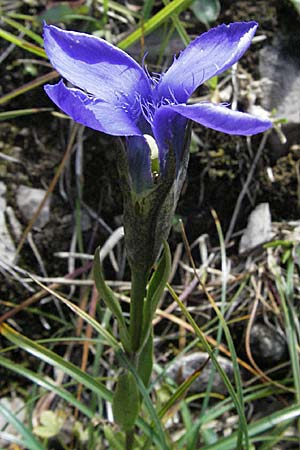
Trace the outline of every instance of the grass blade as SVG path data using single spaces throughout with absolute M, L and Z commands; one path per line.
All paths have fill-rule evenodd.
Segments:
M 84 372 L 74 365 L 53 352 L 19 333 L 6 324 L 1 324 L 0 329 L 0 333 L 9 340 L 9 341 L 43 361 L 55 367 L 59 367 L 62 371 L 68 374 L 69 376 L 97 394 L 104 399 L 110 401 L 112 400 L 112 393 L 103 385 L 88 374 Z
M 135 369 L 132 364 L 123 352 L 119 352 L 117 355 L 124 366 L 128 368 L 133 375 L 137 383 L 139 389 L 144 401 L 145 406 L 153 423 L 153 428 L 155 425 L 155 430 L 157 434 L 159 441 L 159 445 L 157 448 L 161 450 L 169 450 L 166 441 L 164 431 L 163 431 L 161 422 L 150 399 L 149 395 L 145 387 L 143 382 Z
M 93 327 L 107 342 L 111 346 L 114 348 L 119 349 L 121 348 L 117 340 L 98 322 L 92 317 L 76 305 L 65 298 L 61 295 L 51 289 L 40 282 L 30 275 L 31 278 L 43 289 L 60 300 L 74 312 Z
M 25 441 L 24 443 L 26 448 L 26 449 L 31 450 L 46 450 L 45 449 L 41 444 L 34 436 L 30 430 L 26 428 L 24 424 L 8 409 L 1 403 L 0 404 L 0 414 L 21 434 Z
M 94 411 L 84 404 L 77 400 L 77 398 L 67 391 L 59 386 L 47 376 L 47 378 L 40 375 L 28 369 L 21 365 L 11 361 L 8 359 L 0 356 L 0 365 L 5 368 L 14 372 L 30 380 L 35 384 L 51 392 L 53 392 L 58 396 L 74 406 L 89 418 L 92 419 L 95 415 Z
M 14 98 L 38 87 L 58 77 L 59 75 L 56 71 L 52 71 L 47 74 L 39 77 L 10 92 L 6 94 L 0 98 L 0 105 L 2 105 Z
M 34 41 L 41 46 L 43 46 L 43 38 L 17 21 L 11 18 L 5 17 L 6 16 L 2 17 L 3 22 L 4 22 L 17 30 L 30 38 Z
M 248 426 L 249 436 L 252 442 L 255 442 L 255 438 L 261 434 L 269 430 L 278 425 L 282 425 L 284 421 L 285 422 L 291 422 L 296 419 L 300 417 L 300 405 L 294 405 L 283 409 L 260 420 Z M 235 450 L 235 445 L 237 434 L 233 433 L 232 435 L 226 438 L 220 440 L 216 443 L 202 448 L 202 450 Z
M 184 315 L 193 328 L 201 343 L 212 360 L 222 379 L 227 388 L 230 395 L 234 403 L 241 421 L 243 428 L 247 428 L 247 424 L 244 412 L 243 405 L 242 406 L 240 400 L 238 397 L 233 386 L 224 370 L 220 365 L 213 351 L 207 341 L 204 334 L 198 326 L 188 311 L 171 286 L 168 284 L 167 286 L 172 298 L 176 301 Z
M 182 9 L 186 8 L 191 2 L 191 0 L 173 0 L 152 17 L 148 20 L 141 26 L 132 33 L 126 38 L 119 42 L 118 46 L 124 50 L 134 43 L 142 37 L 148 34 L 157 28 L 161 25 L 173 15 L 171 14 L 178 13 Z
M 16 118 L 22 116 L 34 114 L 44 112 L 50 111 L 53 109 L 51 108 L 31 108 L 27 109 L 23 109 L 17 110 L 5 111 L 0 113 L 0 121 L 4 121 Z
M 41 48 L 18 37 L 13 34 L 2 29 L 0 29 L 0 37 L 13 44 L 17 46 L 34 54 L 43 58 L 47 58 L 46 52 Z

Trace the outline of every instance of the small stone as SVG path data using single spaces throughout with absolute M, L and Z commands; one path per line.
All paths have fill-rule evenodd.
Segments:
M 271 219 L 271 215 L 269 205 L 268 203 L 261 203 L 252 211 L 248 219 L 248 223 L 246 228 L 242 236 L 239 247 L 239 253 L 241 254 L 250 250 L 268 241 L 272 238 Z
M 18 207 L 24 219 L 29 222 L 35 213 L 43 199 L 46 193 L 46 191 L 42 189 L 38 189 L 29 187 L 28 186 L 20 185 L 17 190 L 17 194 L 16 199 Z M 50 198 L 49 196 L 34 225 L 35 228 L 42 228 L 48 223 L 50 216 Z
M 197 393 L 205 391 L 207 386 L 210 375 L 212 370 L 213 364 L 211 360 L 207 361 L 208 357 L 208 354 L 204 352 L 197 352 L 179 357 L 166 373 L 171 378 L 178 384 L 180 384 L 190 376 L 197 370 L 204 366 L 199 376 L 192 384 L 189 390 L 192 393 Z M 217 370 L 215 370 L 214 380 L 213 382 L 212 391 L 218 393 L 223 394 L 227 394 L 227 389 Z M 233 381 L 233 367 L 231 361 L 218 355 L 217 359 L 219 363 L 229 377 L 229 379 Z M 204 365 L 207 362 L 205 366 Z
M 250 342 L 251 346 L 251 350 L 254 357 L 259 363 L 263 363 L 264 367 L 270 367 L 277 363 L 281 362 L 284 358 L 286 356 L 287 350 L 286 342 L 283 336 L 279 332 L 263 323 L 257 323 L 252 326 L 251 332 Z
M 293 123 L 300 123 L 299 106 L 299 102 L 295 100 L 300 98 L 300 55 L 298 50 L 300 42 L 299 35 L 292 33 L 289 35 L 277 35 L 273 40 L 272 44 L 263 48 L 260 53 L 259 67 L 261 78 L 268 80 L 264 88 L 264 96 L 262 106 L 271 111 L 275 109 L 277 117 L 284 118 Z
M 6 198 L 6 187 L 4 183 L 0 181 L 0 258 L 7 262 L 13 262 L 15 256 L 16 248 L 13 241 L 6 224 L 5 212 L 7 207 Z
M 83 232 L 89 231 L 92 227 L 92 222 L 91 218 L 86 211 L 82 210 L 81 212 L 80 219 L 82 233 Z

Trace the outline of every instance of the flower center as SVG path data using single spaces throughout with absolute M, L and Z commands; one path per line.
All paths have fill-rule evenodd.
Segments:
M 136 94 L 133 98 L 121 90 L 119 90 L 114 92 L 116 99 L 115 108 L 120 109 L 121 109 L 126 113 L 130 114 L 131 117 L 134 122 L 137 122 L 140 115 L 140 104 L 138 99 L 138 95 Z
M 132 96 L 130 96 L 121 90 L 117 90 L 114 92 L 116 99 L 115 104 L 115 108 L 120 109 L 129 114 L 130 114 L 132 120 L 137 123 L 141 115 L 143 116 L 147 123 L 151 126 L 153 122 L 156 110 L 160 107 L 170 105 L 174 105 L 179 104 L 173 92 L 170 90 L 168 97 L 156 97 L 155 83 L 159 82 L 158 78 L 154 82 L 155 77 L 153 75 L 152 79 L 153 85 L 152 94 L 144 97 L 138 91 Z
M 171 105 L 175 105 L 179 103 L 178 102 L 174 96 L 171 93 L 169 98 L 164 97 L 160 98 L 157 100 L 153 98 L 150 99 L 141 97 L 140 95 L 137 95 L 137 100 L 139 104 L 141 113 L 147 122 L 151 125 L 152 125 L 156 110 L 163 106 Z

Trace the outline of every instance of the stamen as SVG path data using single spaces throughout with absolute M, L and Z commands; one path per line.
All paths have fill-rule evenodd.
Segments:
M 137 122 L 138 119 L 140 115 L 141 111 L 138 94 L 135 95 L 133 102 L 132 101 L 132 97 L 125 93 L 124 91 L 120 90 L 115 90 L 114 93 L 116 97 L 117 101 L 115 105 L 116 110 L 117 109 L 121 109 L 125 112 L 130 114 L 133 121 Z
M 161 81 L 162 75 L 161 73 L 153 72 L 151 74 L 151 79 L 154 85 L 158 85 L 160 82 Z
M 154 102 L 140 97 L 138 99 L 140 104 L 140 108 L 144 118 L 150 124 L 150 126 L 153 121 L 155 109 L 158 107 L 153 103 Z

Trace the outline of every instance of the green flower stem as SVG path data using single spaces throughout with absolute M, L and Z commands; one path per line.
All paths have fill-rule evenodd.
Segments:
M 130 315 L 130 323 L 129 330 L 131 342 L 131 349 L 133 360 L 140 349 L 141 342 L 141 338 L 143 323 L 143 318 L 144 300 L 146 292 L 146 288 L 148 280 L 149 272 L 147 271 L 138 271 L 132 270 L 131 279 L 132 286 L 131 287 Z
M 128 450 L 132 450 L 134 442 L 134 430 L 130 430 L 132 431 L 126 432 L 125 439 L 125 449 Z
M 131 273 L 131 284 L 130 317 L 129 333 L 130 335 L 131 350 L 129 356 L 133 365 L 137 370 L 139 363 L 139 354 L 141 343 L 143 320 L 144 300 L 146 293 L 146 289 L 149 275 L 149 271 L 139 271 L 132 268 Z M 134 429 L 125 432 L 125 449 L 128 450 L 132 449 L 134 441 Z

